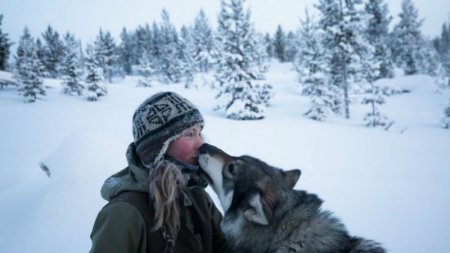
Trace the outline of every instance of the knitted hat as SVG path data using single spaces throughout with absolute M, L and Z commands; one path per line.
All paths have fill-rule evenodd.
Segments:
M 197 124 L 203 123 L 203 118 L 198 109 L 188 100 L 173 92 L 161 92 L 152 96 L 143 102 L 136 110 L 133 116 L 133 129 L 134 143 L 136 148 L 136 152 L 143 164 L 147 167 L 152 167 L 160 162 L 171 141 L 179 137 L 183 131 Z

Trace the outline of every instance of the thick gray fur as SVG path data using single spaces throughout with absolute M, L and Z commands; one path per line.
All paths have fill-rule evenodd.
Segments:
M 255 158 L 248 156 L 233 157 L 213 146 L 205 144 L 200 151 L 200 165 L 213 189 L 217 192 L 225 211 L 221 226 L 224 233 L 235 252 L 264 253 L 384 253 L 385 249 L 378 243 L 364 238 L 351 236 L 342 222 L 330 212 L 321 209 L 322 201 L 317 195 L 301 190 L 293 189 L 300 175 L 300 170 L 284 171 L 269 165 Z

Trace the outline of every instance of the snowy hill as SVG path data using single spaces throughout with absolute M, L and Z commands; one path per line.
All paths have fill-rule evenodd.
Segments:
M 386 104 L 379 108 L 396 123 L 387 131 L 364 127 L 363 118 L 369 107 L 355 103 L 351 105 L 351 120 L 333 117 L 324 122 L 317 122 L 302 116 L 309 106 L 309 99 L 300 95 L 295 73 L 288 64 L 274 63 L 267 77 L 275 90 L 272 106 L 266 110 L 266 119 L 254 121 L 237 121 L 224 118 L 224 114 L 213 110 L 216 92 L 201 84 L 212 77 L 208 75 L 194 77 L 199 89 L 185 89 L 183 84 L 163 85 L 150 88 L 136 87 L 136 77 L 129 77 L 109 85 L 109 94 L 96 102 L 87 102 L 85 98 L 62 95 L 59 80 L 46 79 L 47 96 L 33 104 L 24 103 L 13 86 L 0 90 L 0 159 L 2 163 L 0 174 L 0 253 L 40 252 L 44 253 L 75 252 L 87 252 L 91 246 L 89 236 L 96 214 L 106 202 L 101 199 L 99 191 L 105 178 L 126 166 L 125 149 L 132 139 L 131 118 L 134 109 L 146 98 L 157 91 L 168 90 L 176 91 L 198 105 L 206 120 L 205 134 L 208 141 L 235 155 L 247 154 L 255 156 L 275 166 L 286 169 L 299 168 L 303 172 L 296 188 L 315 192 L 325 201 L 324 208 L 331 210 L 345 222 L 351 234 L 365 236 L 383 243 L 389 252 L 407 253 L 422 252 L 448 252 L 450 233 L 450 187 L 450 131 L 440 128 L 439 121 L 448 102 L 449 91 L 439 91 L 430 76 L 411 76 L 379 81 L 386 85 L 397 86 L 412 92 L 389 97 Z M 11 73 L 0 72 L 0 79 L 11 79 Z M 40 167 L 41 162 L 50 170 L 50 178 Z

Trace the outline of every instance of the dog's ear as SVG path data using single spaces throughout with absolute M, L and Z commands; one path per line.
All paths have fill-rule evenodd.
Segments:
M 256 223 L 262 225 L 268 225 L 269 223 L 268 219 L 263 209 L 263 206 L 261 201 L 261 197 L 259 193 L 252 195 L 249 202 L 250 206 L 250 207 L 245 210 L 244 211 L 244 216 L 248 221 Z
M 287 185 L 289 189 L 293 189 L 293 188 L 297 182 L 301 174 L 301 171 L 298 169 L 292 169 L 294 170 L 285 171 L 283 175 L 287 184 Z

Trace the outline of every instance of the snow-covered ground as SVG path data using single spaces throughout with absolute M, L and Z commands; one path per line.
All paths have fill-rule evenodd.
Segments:
M 208 142 L 220 147 L 234 155 L 250 154 L 284 169 L 301 168 L 302 175 L 296 188 L 318 193 L 325 202 L 324 208 L 331 210 L 345 222 L 351 234 L 365 236 L 383 243 L 389 252 L 404 253 L 447 252 L 450 247 L 450 131 L 440 128 L 439 122 L 449 98 L 449 91 L 439 91 L 429 76 L 400 76 L 394 79 L 382 80 L 386 84 L 410 89 L 411 93 L 389 97 L 380 110 L 396 122 L 388 131 L 364 127 L 362 118 L 369 106 L 352 104 L 350 121 L 335 116 L 324 122 L 317 122 L 301 116 L 309 106 L 308 98 L 300 96 L 295 74 L 287 64 L 274 63 L 267 77 L 274 87 L 276 93 L 265 119 L 256 121 L 240 121 L 225 119 L 223 113 L 212 110 L 215 104 L 215 91 L 203 86 L 204 80 L 211 80 L 211 75 L 195 76 L 199 89 L 183 89 L 183 84 L 165 85 L 150 88 L 136 87 L 136 77 L 130 77 L 109 85 L 109 94 L 98 102 L 88 102 L 83 98 L 63 95 L 58 80 L 45 80 L 48 94 L 43 100 L 28 105 L 12 86 L 0 91 L 0 249 L 0 253 L 20 253 L 29 252 L 56 253 L 87 252 L 90 247 L 90 232 L 97 213 L 106 202 L 100 198 L 99 190 L 105 178 L 126 166 L 125 149 L 132 139 L 131 117 L 134 110 L 145 98 L 158 91 L 171 89 L 192 100 L 201 110 L 206 120 L 205 134 Z M 40 168 L 39 163 L 44 163 L 51 171 L 50 179 Z M 0 72 L 0 79 L 10 78 L 10 73 Z

